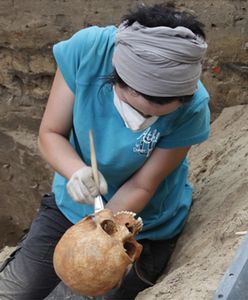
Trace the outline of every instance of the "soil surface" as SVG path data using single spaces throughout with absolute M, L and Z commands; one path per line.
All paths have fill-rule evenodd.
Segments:
M 248 73 L 248 2 L 244 0 L 221 0 L 217 1 L 190 0 L 174 2 L 181 8 L 195 13 L 204 24 L 209 46 L 203 65 L 202 80 L 211 95 L 212 131 L 210 139 L 203 144 L 193 148 L 190 154 L 191 162 L 190 178 L 194 186 L 194 203 L 184 232 L 178 243 L 175 253 L 167 270 L 156 285 L 140 294 L 137 299 L 188 299 L 193 300 L 210 299 L 241 241 L 243 237 L 234 234 L 238 231 L 247 230 L 248 213 L 247 196 L 248 119 L 248 87 L 247 83 Z M 52 178 L 52 170 L 41 158 L 37 149 L 38 130 L 56 67 L 52 54 L 52 45 L 60 40 L 68 38 L 76 31 L 84 27 L 92 25 L 102 26 L 119 23 L 120 17 L 137 4 L 143 2 L 147 4 L 160 3 L 162 1 L 76 0 L 72 2 L 68 0 L 49 0 L 31 1 L 0 0 L 0 164 L 0 249 L 5 248 L 0 254 L 0 262 L 27 230 L 38 208 L 42 193 L 50 191 Z
M 191 165 L 191 181 L 194 187 L 194 201 L 190 215 L 184 231 L 178 242 L 176 249 L 166 273 L 155 286 L 138 295 L 137 300 L 153 300 L 158 299 L 175 300 L 186 300 L 212 299 L 221 279 L 231 262 L 236 251 L 244 237 L 236 233 L 247 230 L 248 218 L 248 204 L 247 200 L 248 190 L 248 166 L 247 162 L 248 154 L 248 105 L 224 109 L 221 115 L 212 125 L 212 131 L 210 139 L 201 145 L 194 147 L 190 153 Z

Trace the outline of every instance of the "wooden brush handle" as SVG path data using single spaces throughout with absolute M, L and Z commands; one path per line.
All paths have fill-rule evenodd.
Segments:
M 95 150 L 94 143 L 93 133 L 91 129 L 89 131 L 90 152 L 91 161 L 91 165 L 93 173 L 93 177 L 99 192 L 100 194 L 100 183 L 98 173 L 97 163 Z

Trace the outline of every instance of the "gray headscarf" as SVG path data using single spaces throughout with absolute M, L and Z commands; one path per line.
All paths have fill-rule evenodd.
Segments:
M 115 48 L 113 58 L 113 63 L 117 72 L 124 82 L 134 89 L 147 95 L 165 97 L 189 95 L 194 94 L 201 72 L 201 60 L 207 48 L 207 44 L 200 36 L 196 35 L 189 29 L 181 26 L 174 28 L 161 26 L 152 28 L 143 26 L 136 22 L 130 26 L 126 27 L 124 22 L 119 27 L 116 34 Z

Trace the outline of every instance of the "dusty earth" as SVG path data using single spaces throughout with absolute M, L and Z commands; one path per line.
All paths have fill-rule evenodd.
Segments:
M 178 243 L 166 275 L 161 278 L 158 284 L 142 293 L 137 298 L 138 300 L 171 299 L 181 300 L 188 299 L 196 300 L 201 299 L 211 299 L 224 273 L 231 262 L 236 251 L 244 237 L 236 234 L 237 232 L 246 231 L 248 227 L 248 166 L 247 162 L 248 154 L 248 105 L 226 108 L 212 125 L 212 131 L 210 139 L 201 145 L 194 147 L 190 153 L 191 165 L 191 181 L 194 187 L 194 200 L 192 210 L 183 234 Z
M 175 253 L 167 270 L 156 285 L 140 294 L 136 299 L 188 299 L 193 300 L 210 299 L 241 241 L 243 237 L 234 234 L 238 231 L 247 230 L 248 216 L 247 196 L 248 192 L 247 178 L 248 136 L 248 87 L 247 83 L 248 73 L 248 0 L 221 0 L 215 1 L 190 0 L 174 2 L 182 8 L 186 7 L 197 14 L 206 27 L 209 46 L 204 65 L 202 79 L 211 96 L 212 130 L 210 139 L 203 144 L 193 148 L 190 154 L 191 162 L 190 178 L 194 186 L 194 204 L 184 232 L 178 243 Z M 41 158 L 37 150 L 37 135 L 40 122 L 56 67 L 51 54 L 51 48 L 54 43 L 69 36 L 80 28 L 94 24 L 100 25 L 117 24 L 120 17 L 130 8 L 142 1 L 102 0 L 76 0 L 72 2 L 67 0 L 54 0 L 28 1 L 2 0 L 0 4 L 0 223 L 0 248 L 6 249 L 0 253 L 0 262 L 8 251 L 28 229 L 31 221 L 37 210 L 42 193 L 50 190 L 52 171 Z M 147 3 L 159 3 L 162 1 L 143 1 Z

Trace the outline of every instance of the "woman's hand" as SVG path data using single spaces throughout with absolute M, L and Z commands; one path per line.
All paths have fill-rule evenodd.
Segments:
M 102 174 L 98 171 L 99 181 L 99 192 L 93 177 L 93 172 L 91 167 L 85 166 L 74 173 L 71 177 L 67 184 L 67 190 L 70 196 L 77 202 L 93 205 L 94 203 L 94 197 L 96 197 L 99 193 L 103 195 L 107 193 L 107 184 L 105 179 Z

